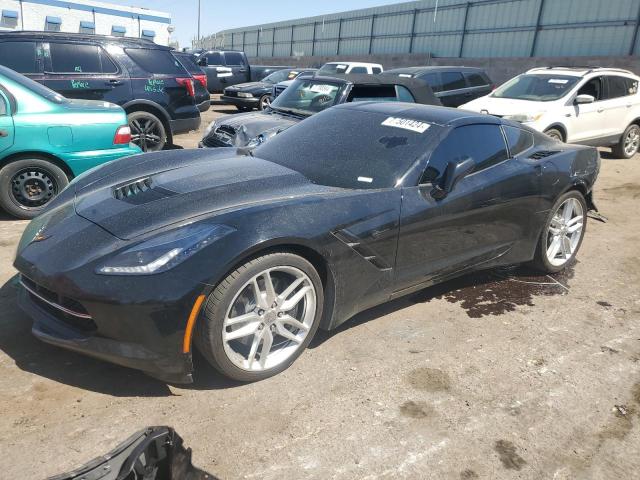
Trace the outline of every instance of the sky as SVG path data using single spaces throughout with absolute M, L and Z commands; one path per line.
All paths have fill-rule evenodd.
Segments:
M 241 0 L 237 1 L 221 0 L 201 0 L 201 37 L 227 29 L 339 12 L 344 11 L 403 2 L 408 0 L 324 0 L 320 2 L 310 2 L 303 0 L 277 0 L 272 2 L 265 0 Z M 197 10 L 198 0 L 103 0 L 109 3 L 140 7 L 163 11 L 171 13 L 175 30 L 171 39 L 177 39 L 182 47 L 187 47 L 191 45 L 191 39 L 197 35 Z

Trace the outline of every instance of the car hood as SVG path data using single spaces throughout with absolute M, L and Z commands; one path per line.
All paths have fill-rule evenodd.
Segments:
M 78 215 L 96 224 L 120 239 L 129 240 L 167 226 L 212 213 L 250 207 L 267 202 L 282 201 L 331 189 L 310 183 L 308 179 L 297 172 L 259 158 L 238 155 L 236 148 L 222 148 L 217 150 L 195 150 L 162 152 L 137 156 L 114 162 L 91 172 L 74 183 L 75 191 L 75 210 Z
M 249 82 L 235 85 L 227 88 L 225 90 L 233 91 L 254 92 L 252 91 L 262 90 L 266 89 L 271 90 L 273 86 L 273 84 L 266 82 Z
M 543 112 L 547 109 L 543 102 L 501 98 L 485 96 L 472 101 L 458 107 L 461 109 L 477 112 L 485 112 L 494 115 L 500 116 L 526 114 L 535 114 Z
M 217 123 L 208 136 L 215 136 L 221 134 L 220 129 L 222 130 L 225 143 L 238 147 L 246 146 L 250 141 L 259 135 L 273 132 L 277 133 L 284 130 L 301 121 L 303 119 L 294 115 L 282 114 L 272 111 L 264 111 L 233 115 Z

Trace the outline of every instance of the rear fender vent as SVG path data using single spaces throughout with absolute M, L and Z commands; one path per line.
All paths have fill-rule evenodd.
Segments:
M 128 198 L 132 197 L 149 190 L 152 188 L 152 182 L 151 178 L 143 178 L 127 184 L 120 186 L 114 188 L 114 197 L 119 200 L 124 200 Z
M 559 151 L 538 151 L 534 153 L 528 158 L 535 160 L 540 160 L 556 154 L 561 152 Z

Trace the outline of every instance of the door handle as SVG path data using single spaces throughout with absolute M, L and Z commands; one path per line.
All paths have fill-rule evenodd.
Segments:
M 109 80 L 105 83 L 108 85 L 113 86 L 119 86 L 123 84 L 124 82 L 120 80 Z
M 247 71 L 247 69 L 246 68 L 242 68 L 238 70 L 240 73 L 246 73 Z
M 0 137 L 7 137 L 9 136 L 9 132 L 8 131 L 4 129 L 0 129 Z

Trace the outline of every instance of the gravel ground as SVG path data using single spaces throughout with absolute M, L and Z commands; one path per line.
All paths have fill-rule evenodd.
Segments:
M 604 152 L 602 170 L 595 197 L 607 223 L 591 220 L 577 263 L 564 274 L 544 278 L 521 269 L 486 272 L 437 286 L 358 315 L 336 332 L 319 334 L 305 354 L 288 371 L 264 382 L 240 386 L 225 381 L 197 357 L 196 384 L 186 388 L 169 386 L 141 374 L 40 343 L 30 335 L 30 321 L 16 306 L 12 259 L 25 222 L 0 217 L 0 469 L 2 478 L 43 478 L 75 467 L 105 452 L 137 430 L 150 425 L 172 425 L 194 450 L 194 463 L 224 479 L 446 479 L 637 478 L 640 465 L 640 258 L 637 240 L 640 236 L 640 158 L 621 161 Z M 183 135 L 175 142 L 186 148 L 196 147 L 200 134 Z M 216 116 L 235 111 L 227 107 L 213 106 L 202 125 Z

